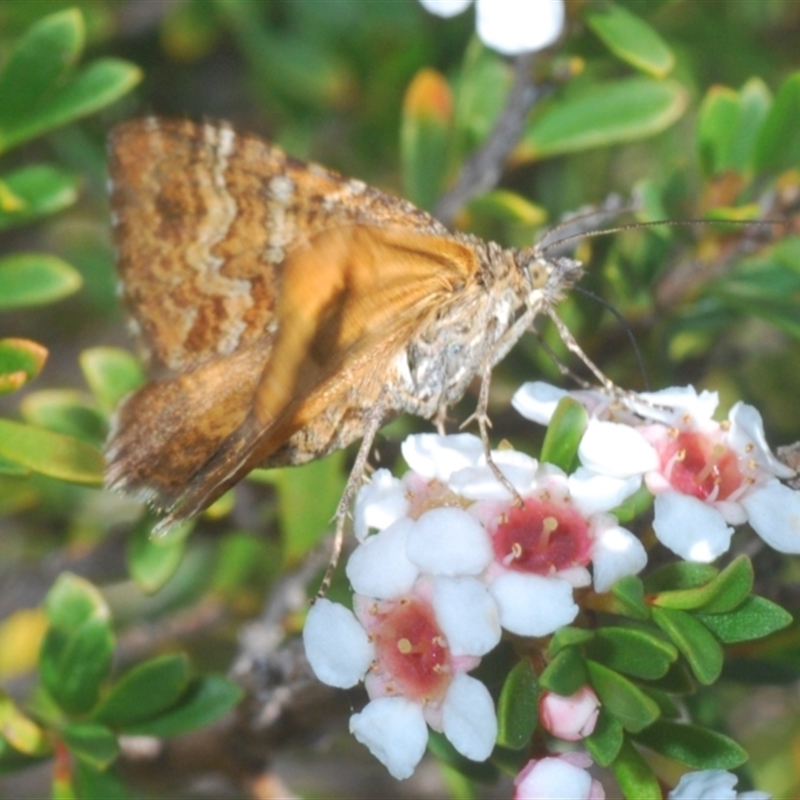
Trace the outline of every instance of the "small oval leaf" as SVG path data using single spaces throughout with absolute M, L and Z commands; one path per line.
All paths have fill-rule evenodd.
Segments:
M 46 348 L 31 340 L 15 338 L 0 339 L 0 395 L 16 390 L 35 378 L 40 372 L 47 358 L 48 352 Z
M 498 721 L 498 731 L 497 743 L 502 746 L 517 750 L 525 746 L 529 741 L 538 723 L 538 711 L 539 691 L 538 678 L 529 659 L 522 659 L 510 672 L 504 683 L 498 703 L 497 715 Z
M 671 71 L 674 65 L 674 57 L 670 49 L 656 31 L 639 17 L 632 14 L 618 4 L 609 4 L 598 9 L 594 9 L 583 15 L 586 23 L 611 51 L 619 58 L 634 67 L 655 77 L 663 77 Z
M 534 120 L 527 130 L 520 145 L 514 155 L 515 159 L 525 161 L 642 139 L 659 133 L 672 124 L 682 115 L 688 103 L 688 95 L 684 87 L 673 81 L 656 81 L 651 79 L 636 77 L 603 84 L 593 84 L 592 89 L 554 103 Z
M 5 419 L 0 419 L 0 456 L 47 476 L 74 483 L 96 486 L 102 485 L 103 479 L 104 460 L 102 454 L 95 448 L 75 438 Z
M 64 261 L 50 254 L 20 253 L 0 259 L 0 310 L 48 304 L 74 293 L 80 288 L 82 281 L 80 274 Z

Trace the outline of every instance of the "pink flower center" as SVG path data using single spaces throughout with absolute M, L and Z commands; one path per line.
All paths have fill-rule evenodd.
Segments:
M 668 441 L 667 445 L 659 449 L 663 473 L 672 486 L 679 492 L 690 495 L 702 500 L 724 500 L 740 488 L 743 481 L 736 454 L 724 444 L 716 441 L 711 437 L 698 432 L 684 431 Z
M 509 569 L 543 575 L 547 575 L 574 566 L 584 566 L 589 563 L 591 542 L 587 522 L 576 510 L 563 504 L 537 498 L 528 498 L 522 507 L 513 506 L 503 515 L 492 536 L 494 551 L 497 561 Z
M 394 680 L 396 692 L 414 700 L 427 701 L 442 698 L 452 677 L 451 656 L 444 636 L 438 626 L 432 607 L 423 601 L 411 596 L 392 603 L 373 630 L 379 665 L 391 684 Z

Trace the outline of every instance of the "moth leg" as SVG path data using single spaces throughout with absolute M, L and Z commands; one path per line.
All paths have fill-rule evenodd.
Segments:
M 491 381 L 492 363 L 488 360 L 482 370 L 478 403 L 475 410 L 460 427 L 462 429 L 474 421 L 478 424 L 480 436 L 483 446 L 487 464 L 496 478 L 512 495 L 516 504 L 522 505 L 523 501 L 518 491 L 502 472 L 492 457 L 488 431 L 491 427 L 491 421 L 488 415 L 488 408 L 489 392 Z
M 434 422 L 437 432 L 441 436 L 446 435 L 447 406 L 444 402 L 439 407 L 434 418 Z
M 371 448 L 383 422 L 385 414 L 383 402 L 379 401 L 370 411 L 367 417 L 365 431 L 357 454 L 335 514 L 335 533 L 329 563 L 315 599 L 324 598 L 329 589 L 342 552 L 345 526 L 351 504 L 362 483 L 368 461 Z
M 607 393 L 613 396 L 619 396 L 624 393 L 603 373 L 585 353 L 574 338 L 565 324 L 558 316 L 553 309 L 547 308 L 546 312 L 555 325 L 561 339 L 570 352 L 576 355 L 596 377 Z

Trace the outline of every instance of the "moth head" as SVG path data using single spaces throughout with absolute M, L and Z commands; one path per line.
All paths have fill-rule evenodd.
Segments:
M 549 302 L 555 302 L 580 279 L 583 271 L 581 262 L 576 260 L 565 257 L 548 258 L 537 246 L 519 252 L 517 256 L 517 263 L 526 283 L 531 301 L 544 299 Z

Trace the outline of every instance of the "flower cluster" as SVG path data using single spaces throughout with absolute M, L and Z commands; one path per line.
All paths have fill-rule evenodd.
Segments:
M 355 592 L 352 611 L 323 599 L 311 610 L 304 634 L 309 661 L 320 679 L 333 686 L 350 687 L 363 678 L 371 703 L 351 720 L 351 731 L 398 777 L 410 776 L 425 750 L 427 725 L 444 733 L 458 751 L 472 760 L 485 760 L 493 749 L 497 726 L 492 700 L 484 686 L 467 674 L 500 641 L 501 629 L 528 637 L 543 637 L 574 621 L 579 611 L 572 590 L 593 584 L 596 591 L 606 591 L 618 577 L 637 572 L 647 561 L 641 543 L 608 512 L 636 490 L 638 481 L 601 477 L 583 469 L 569 476 L 559 469 L 512 450 L 494 451 L 493 459 L 514 491 L 499 481 L 488 464 L 479 438 L 466 434 L 447 436 L 426 434 L 409 437 L 401 448 L 410 469 L 401 480 L 380 469 L 360 492 L 355 505 L 355 530 L 360 543 L 348 561 L 346 572 Z
M 748 522 L 766 543 L 783 553 L 800 553 L 800 493 L 780 482 L 794 475 L 794 471 L 776 459 L 766 443 L 761 416 L 755 408 L 740 402 L 732 407 L 727 421 L 718 422 L 712 418 L 718 404 L 717 393 L 705 391 L 698 394 L 693 387 L 680 387 L 613 400 L 599 392 L 586 391 L 571 393 L 592 414 L 577 455 L 588 470 L 622 479 L 641 480 L 655 497 L 653 528 L 660 542 L 687 561 L 712 562 L 729 549 L 733 526 Z M 568 393 L 551 385 L 535 382 L 521 386 L 511 403 L 525 417 L 547 425 L 559 400 Z
M 499 642 L 504 632 L 523 637 L 546 637 L 577 620 L 582 592 L 606 593 L 619 578 L 640 572 L 648 562 L 645 548 L 611 513 L 645 486 L 654 497 L 655 529 L 660 541 L 687 560 L 711 561 L 728 548 L 732 525 L 748 521 L 770 545 L 786 552 L 800 552 L 800 495 L 779 481 L 794 473 L 774 458 L 766 444 L 760 417 L 754 408 L 738 403 L 725 423 L 713 421 L 717 396 L 689 389 L 674 389 L 619 400 L 591 390 L 572 394 L 590 413 L 578 450 L 581 466 L 571 474 L 514 449 L 493 450 L 489 463 L 480 439 L 470 434 L 409 436 L 401 448 L 410 470 L 401 478 L 379 469 L 355 499 L 354 529 L 359 542 L 345 569 L 354 591 L 352 610 L 324 599 L 309 612 L 304 636 L 308 660 L 321 681 L 345 689 L 363 680 L 370 702 L 350 719 L 350 730 L 398 778 L 410 777 L 425 752 L 429 727 L 444 734 L 458 752 L 476 762 L 489 758 L 499 729 L 492 698 L 485 686 L 469 674 Z M 548 785 L 570 785 L 575 797 L 600 800 L 604 789 L 586 771 L 592 760 L 579 753 L 531 760 L 517 778 L 515 798 L 548 797 Z M 601 703 L 590 685 L 567 698 L 545 691 L 539 701 L 539 723 L 554 738 L 573 743 L 593 734 Z M 525 417 L 547 424 L 565 392 L 543 384 L 526 384 L 515 395 L 513 404 Z

